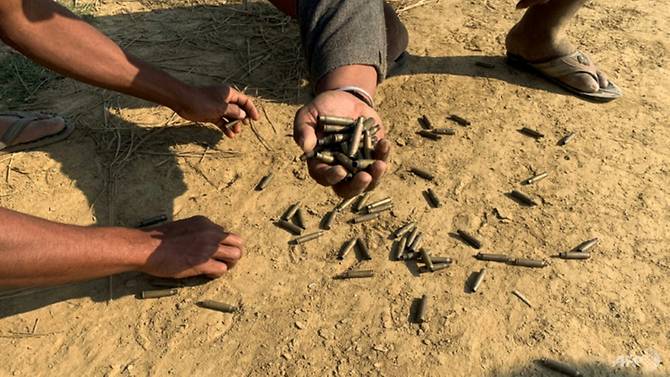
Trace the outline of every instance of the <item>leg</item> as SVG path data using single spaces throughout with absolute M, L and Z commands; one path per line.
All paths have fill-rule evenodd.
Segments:
M 551 0 L 546 3 L 530 6 L 522 18 L 511 30 L 507 35 L 506 46 L 508 52 L 518 55 L 531 62 L 542 62 L 572 53 L 577 49 L 563 37 L 563 31 L 569 22 L 580 8 L 585 4 L 587 0 Z M 599 88 L 608 86 L 607 76 L 598 70 L 598 81 L 586 73 L 577 73 L 566 77 L 562 80 L 567 84 L 587 92 L 596 92 Z

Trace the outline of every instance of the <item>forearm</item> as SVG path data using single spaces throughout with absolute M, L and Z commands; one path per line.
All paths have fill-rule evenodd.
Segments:
M 164 72 L 124 52 L 117 44 L 87 23 L 79 19 L 65 8 L 50 0 L 2 0 L 0 4 L 0 38 L 27 56 L 61 74 L 98 86 L 118 91 L 167 106 L 177 111 L 182 107 L 182 98 L 189 96 L 190 87 Z
M 147 255 L 141 252 L 139 232 L 130 229 L 82 227 L 61 224 L 52 222 L 0 208 L 0 223 L 2 227 L 0 234 L 0 286 L 40 286 L 92 279 L 123 272 L 138 270 L 145 262 Z

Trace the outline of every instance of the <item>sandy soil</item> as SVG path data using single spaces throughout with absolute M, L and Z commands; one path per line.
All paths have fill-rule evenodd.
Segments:
M 107 279 L 0 298 L 0 376 L 208 376 L 221 375 L 550 376 L 531 361 L 540 357 L 551 357 L 575 364 L 588 376 L 670 376 L 670 253 L 670 176 L 669 77 L 670 9 L 664 0 L 595 1 L 582 10 L 569 33 L 625 91 L 625 98 L 608 104 L 588 103 L 504 65 L 504 34 L 520 15 L 511 1 L 489 0 L 484 2 L 444 0 L 401 13 L 411 34 L 409 71 L 382 84 L 378 107 L 395 145 L 390 172 L 373 198 L 392 197 L 396 208 L 376 222 L 353 226 L 345 223 L 349 213 L 320 241 L 289 248 L 289 235 L 271 223 L 292 201 L 303 200 L 311 230 L 339 199 L 310 180 L 289 135 L 294 111 L 308 99 L 296 26 L 263 2 L 249 7 L 206 1 L 108 1 L 98 4 L 93 22 L 133 53 L 156 63 L 182 78 L 202 84 L 228 80 L 258 97 L 268 116 L 255 125 L 268 148 L 248 129 L 238 140 L 225 140 L 215 129 L 189 124 L 172 116 L 170 110 L 68 80 L 54 80 L 39 90 L 28 108 L 61 113 L 79 128 L 69 140 L 42 150 L 0 158 L 0 205 L 53 220 L 77 224 L 130 225 L 162 211 L 180 219 L 201 213 L 246 236 L 248 248 L 244 260 L 226 278 L 180 290 L 177 296 L 156 300 L 137 300 L 135 294 L 149 285 L 145 276 L 128 274 Z M 453 257 L 456 264 L 444 272 L 417 276 L 414 267 L 389 260 L 389 233 L 408 219 L 416 219 L 433 254 Z M 591 260 L 583 262 L 552 260 L 552 266 L 537 270 L 476 261 L 475 250 L 448 235 L 459 227 L 469 229 L 485 241 L 484 251 L 546 259 L 593 236 L 602 239 Z M 445 117 L 454 112 L 472 120 L 474 125 L 436 143 L 418 138 L 416 116 L 426 114 L 439 126 L 450 126 Z M 541 200 L 538 208 L 523 208 L 504 195 L 537 170 L 550 172 L 549 178 L 523 189 Z M 368 239 L 374 260 L 359 263 L 352 255 L 340 263 L 334 257 L 342 242 L 356 235 Z M 201 309 L 193 304 L 206 298 L 242 305 L 243 311 L 235 316 Z M 332 276 L 355 265 L 376 270 L 376 278 L 356 281 L 333 281 Z M 427 324 L 411 323 L 410 308 L 423 293 L 431 297 Z M 467 278 L 484 266 L 489 274 L 477 294 L 467 292 Z M 428 183 L 406 172 L 412 164 L 435 171 L 437 181 Z M 443 207 L 432 210 L 421 193 L 430 186 L 443 198 Z M 539 142 L 517 132 L 523 125 L 541 130 L 547 136 Z M 264 192 L 253 192 L 254 185 L 270 170 L 276 178 Z M 577 132 L 574 142 L 562 148 L 555 143 L 568 132 Z M 535 305 L 530 309 L 510 293 L 517 288 Z M 641 367 L 615 368 L 635 358 Z M 494 69 L 476 67 L 474 61 L 492 62 Z M 496 215 L 495 208 L 513 220 L 504 223 Z

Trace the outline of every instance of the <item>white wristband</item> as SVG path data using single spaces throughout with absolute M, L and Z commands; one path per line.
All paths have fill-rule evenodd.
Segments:
M 347 86 L 339 88 L 333 90 L 338 91 L 342 91 L 347 92 L 355 96 L 360 99 L 372 108 L 375 108 L 375 104 L 373 99 L 371 95 L 365 90 L 359 87 L 355 86 Z

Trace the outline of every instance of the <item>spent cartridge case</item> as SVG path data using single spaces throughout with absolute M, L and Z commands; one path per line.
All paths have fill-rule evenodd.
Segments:
M 261 191 L 265 189 L 269 184 L 273 177 L 273 173 L 269 173 L 268 175 L 264 176 L 261 180 L 257 185 L 256 189 L 257 191 Z
M 412 231 L 408 234 L 407 239 L 407 247 L 411 246 L 415 239 L 418 235 L 419 234 L 419 230 L 418 227 L 416 227 L 412 229 Z
M 317 152 L 315 150 L 311 150 L 313 151 L 305 152 L 300 156 L 300 160 L 303 161 L 305 161 L 309 159 L 314 158 Z
M 366 169 L 375 163 L 378 160 L 370 159 L 358 159 L 360 160 L 355 160 L 352 162 L 352 166 L 356 169 L 358 169 L 362 170 Z
M 398 241 L 397 239 L 397 247 L 395 255 L 394 253 L 395 259 L 395 260 L 400 261 L 398 260 L 403 260 L 403 256 L 406 248 L 407 241 L 407 237 L 402 236 Z
M 544 136 L 545 135 L 538 131 L 527 127 L 524 127 L 519 130 L 522 133 L 537 139 L 544 137 Z
M 486 274 L 486 269 L 482 268 L 479 273 L 475 279 L 471 288 L 472 290 L 472 292 L 476 292 L 483 281 L 484 278 Z
M 314 240 L 320 237 L 324 234 L 324 230 L 322 230 L 314 232 L 296 238 L 290 241 L 290 243 L 292 243 L 296 245 L 308 242 L 309 241 Z
M 376 133 L 380 130 L 380 126 L 377 124 L 375 124 L 375 125 L 367 129 L 370 133 L 373 138 L 372 139 L 373 144 L 377 143 L 376 142 L 374 139 L 375 136 L 376 138 Z
M 230 131 L 232 131 L 234 126 L 235 126 L 241 122 L 242 121 L 238 119 L 227 123 L 223 126 L 225 130 Z
M 451 114 L 447 119 L 451 120 L 462 126 L 466 127 L 471 125 L 471 122 L 468 120 L 460 116 L 453 114 Z
M 324 152 L 319 152 L 313 157 L 316 159 L 327 164 L 334 164 L 335 162 L 335 158 L 333 154 L 332 153 Z
M 149 284 L 156 287 L 167 288 L 179 288 L 184 287 L 184 283 L 182 281 L 174 279 L 162 278 L 153 278 L 149 280 Z
M 427 266 L 420 266 L 419 269 L 419 273 L 436 272 L 446 268 L 450 266 L 451 264 L 452 263 L 448 263 L 440 262 L 441 263 L 434 262 L 433 265 L 433 270 L 429 270 Z
M 376 122 L 375 119 L 370 117 L 370 118 L 365 119 L 363 123 L 363 130 L 369 130 L 376 126 Z
M 302 209 L 300 208 L 299 207 L 294 216 L 294 218 L 295 224 L 304 229 L 306 228 Z
M 343 153 L 337 152 L 335 152 L 334 155 L 335 158 L 338 162 L 340 164 L 348 171 L 354 173 L 358 170 L 354 167 L 352 159 Z
M 417 257 L 417 253 L 414 252 L 409 250 L 410 249 L 406 249 L 406 253 L 403 256 L 403 260 L 407 260 L 407 261 L 411 260 L 415 260 Z
M 164 214 L 161 214 L 156 216 L 142 220 L 136 227 L 137 228 L 146 228 L 158 225 L 163 223 L 167 221 L 168 217 Z
M 477 66 L 484 68 L 491 69 L 495 68 L 495 64 L 494 66 L 493 64 L 480 61 L 476 61 L 475 64 Z
M 318 123 L 324 125 L 333 125 L 346 126 L 350 125 L 354 123 L 354 119 L 349 118 L 345 117 L 333 116 L 318 116 Z
M 196 303 L 197 306 L 204 308 L 221 312 L 226 313 L 234 313 L 240 310 L 235 306 L 211 300 L 205 300 Z
M 450 264 L 453 263 L 453 259 L 449 257 L 437 256 L 431 256 L 431 259 L 434 265 L 440 263 Z
M 416 222 L 412 221 L 408 223 L 397 229 L 393 234 L 394 238 L 398 238 L 403 236 L 409 232 L 416 226 Z
M 590 258 L 590 253 L 588 252 L 562 252 L 558 254 L 561 259 L 567 259 L 571 260 L 575 259 L 579 259 L 581 260 Z
M 589 240 L 582 243 L 575 248 L 576 251 L 583 252 L 587 252 L 599 243 L 599 239 L 598 238 L 594 238 L 594 239 Z
M 322 129 L 324 133 L 342 133 L 347 132 L 351 129 L 349 125 L 334 125 L 326 124 L 322 126 Z
M 420 300 L 417 309 L 415 320 L 416 323 L 422 323 L 426 321 L 426 315 L 428 303 L 428 297 L 427 295 L 423 295 Z
M 369 249 L 367 245 L 363 239 L 358 238 L 356 241 L 361 257 L 365 260 L 371 260 L 372 258 L 371 253 L 370 255 Z
M 353 249 L 356 243 L 357 239 L 354 238 L 349 240 L 344 244 L 343 245 L 338 255 L 338 259 L 342 260 L 343 259 L 344 259 L 349 252 Z
M 358 152 L 363 134 L 364 121 L 364 117 L 359 117 L 353 130 L 350 141 L 349 146 L 348 157 L 354 157 Z
M 409 169 L 412 173 L 424 179 L 428 180 L 432 180 L 434 179 L 434 175 L 426 170 L 417 167 L 413 167 Z
M 525 182 L 527 184 L 532 184 L 537 182 L 547 177 L 548 175 L 548 173 L 547 172 L 543 172 L 526 179 Z
M 281 219 L 279 219 L 276 223 L 277 226 L 281 228 L 286 230 L 295 235 L 301 235 L 304 230 L 305 229 L 289 221 Z
M 429 253 L 426 249 L 421 249 L 419 253 L 421 260 L 425 265 L 431 272 L 434 271 L 434 267 L 432 259 Z
M 527 206 L 536 206 L 537 202 L 529 196 L 517 190 L 513 190 L 510 194 L 511 196 Z
M 297 202 L 293 204 L 284 212 L 284 213 L 281 217 L 282 220 L 287 220 L 287 221 L 292 218 L 300 207 L 301 202 Z
M 530 307 L 532 307 L 532 305 L 528 299 L 522 293 L 517 290 L 514 290 L 511 292 L 523 302 Z
M 427 195 L 429 199 L 431 205 L 436 208 L 441 207 L 441 203 L 437 195 L 432 188 L 428 188 L 426 192 Z
M 372 214 L 384 212 L 392 209 L 393 207 L 393 203 L 388 203 L 383 205 L 372 208 L 366 210 L 368 214 Z
M 335 211 L 340 212 L 345 209 L 354 202 L 357 198 L 356 196 L 346 199 L 344 199 L 335 207 Z
M 322 229 L 326 230 L 330 230 L 334 221 L 337 211 L 333 210 L 327 213 L 324 218 L 322 224 Z
M 429 118 L 425 115 L 423 115 L 419 118 L 418 119 L 419 123 L 425 130 L 429 130 L 433 129 L 433 127 L 432 123 Z
M 419 252 L 423 241 L 423 234 L 419 232 L 410 245 L 408 245 L 409 250 L 413 251 L 414 253 Z
M 373 148 L 374 148 L 372 140 L 372 136 L 369 130 L 364 130 L 363 135 L 363 155 L 364 159 L 368 159 L 368 160 L 372 159 Z
M 344 134 L 331 134 L 317 140 L 317 145 L 320 146 L 332 145 L 333 144 L 340 143 L 349 139 L 349 136 Z
M 371 193 L 372 192 L 368 191 L 361 194 L 357 197 L 358 199 L 355 204 L 353 209 L 357 212 L 361 211 L 366 205 Z
M 565 136 L 559 141 L 559 145 L 561 145 L 562 146 L 567 144 L 574 138 L 575 134 L 576 133 L 570 133 Z
M 540 364 L 547 368 L 562 374 L 572 377 L 583 377 L 583 374 L 573 367 L 572 366 L 560 361 L 544 358 L 539 360 Z
M 482 242 L 469 233 L 463 230 L 458 229 L 460 230 L 457 230 L 458 235 L 468 244 L 476 249 L 480 249 L 482 246 Z
M 388 204 L 392 202 L 392 198 L 388 197 L 381 200 L 375 201 L 377 202 L 370 203 L 366 205 L 366 209 L 370 210 L 370 209 Z
M 172 289 L 153 290 L 149 290 L 141 292 L 141 298 L 143 299 L 158 298 L 170 296 L 175 295 L 179 292 L 178 291 L 177 289 L 172 288 Z
M 479 253 L 474 257 L 477 259 L 485 261 L 503 262 L 505 263 L 509 262 L 513 259 L 512 258 L 506 255 L 500 254 L 495 254 Z
M 356 217 L 351 221 L 355 224 L 356 224 L 369 221 L 376 219 L 380 216 L 380 213 L 371 213 L 373 214 L 368 214 Z
M 343 279 L 362 278 L 366 278 L 373 277 L 374 275 L 374 271 L 370 270 L 356 270 L 352 271 L 348 271 L 341 274 L 336 277 L 338 279 Z
M 439 140 L 442 138 L 441 135 L 435 133 L 430 130 L 421 130 L 416 133 L 423 137 L 432 140 Z
M 455 135 L 455 130 L 451 128 L 437 128 L 432 130 L 433 133 L 439 135 Z
M 546 261 L 542 260 L 538 260 L 522 258 L 516 258 L 518 259 L 514 259 L 510 262 L 512 265 L 519 266 L 537 268 L 542 268 L 547 266 L 548 265 Z

